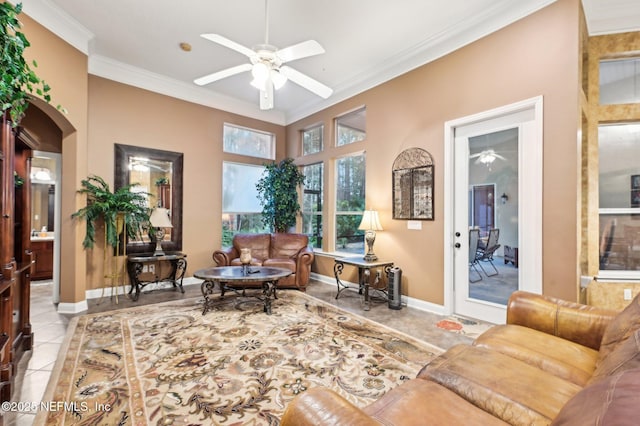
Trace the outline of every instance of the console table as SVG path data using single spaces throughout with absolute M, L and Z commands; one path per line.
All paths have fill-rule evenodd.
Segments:
M 182 282 L 187 266 L 186 254 L 179 252 L 167 252 L 163 255 L 157 256 L 152 253 L 141 253 L 131 254 L 127 256 L 127 269 L 131 284 L 131 288 L 128 294 L 135 292 L 132 297 L 134 301 L 138 300 L 142 288 L 151 283 L 168 282 L 172 283 L 175 288 L 179 288 L 182 293 L 184 293 Z M 157 276 L 158 270 L 159 262 L 169 262 L 171 266 L 169 274 L 164 277 Z M 155 265 L 155 269 L 152 273 L 154 278 L 150 280 L 145 280 L 141 279 L 145 265 L 148 266 L 152 264 Z
M 336 258 L 334 265 L 334 274 L 336 279 L 337 289 L 336 300 L 340 296 L 341 292 L 349 288 L 358 290 L 359 294 L 364 294 L 364 310 L 367 311 L 370 309 L 370 300 L 369 291 L 371 286 L 370 283 L 371 270 L 382 269 L 386 275 L 393 266 L 393 262 L 385 260 L 367 261 L 361 256 L 348 257 Z M 340 278 L 345 265 L 350 265 L 358 268 L 358 287 L 350 286 L 342 282 Z M 385 294 L 386 297 L 386 288 L 379 287 L 380 277 L 380 273 L 378 270 L 372 288 Z

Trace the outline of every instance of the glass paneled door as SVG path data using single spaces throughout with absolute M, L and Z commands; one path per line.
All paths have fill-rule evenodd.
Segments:
M 541 174 L 541 161 L 530 160 L 538 150 L 537 140 L 536 111 L 534 106 L 510 112 L 499 112 L 453 127 L 453 170 L 452 225 L 447 227 L 453 235 L 450 241 L 452 261 L 452 309 L 455 313 L 496 323 L 504 323 L 507 301 L 512 292 L 520 288 L 540 293 L 541 268 L 538 243 L 541 238 L 541 230 L 538 224 L 541 196 L 538 185 Z M 539 236 L 527 238 L 530 233 Z M 533 271 L 528 277 L 527 271 Z

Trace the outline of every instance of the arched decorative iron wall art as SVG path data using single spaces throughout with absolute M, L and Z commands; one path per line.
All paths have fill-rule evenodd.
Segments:
M 428 151 L 418 148 L 409 148 L 399 154 L 394 161 L 392 170 L 393 174 L 393 219 L 422 220 L 433 220 L 433 197 L 434 167 L 432 157 Z

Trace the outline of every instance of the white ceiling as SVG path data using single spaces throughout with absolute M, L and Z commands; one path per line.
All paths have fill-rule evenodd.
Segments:
M 316 39 L 327 51 L 323 54 L 287 64 L 334 89 L 333 95 L 326 101 L 290 82 L 275 93 L 275 110 L 261 111 L 258 107 L 258 91 L 249 84 L 251 73 L 244 73 L 201 87 L 193 85 L 193 79 L 209 73 L 247 62 L 247 57 L 199 37 L 203 33 L 217 33 L 248 47 L 264 42 L 265 0 L 183 0 L 179 1 L 137 0 L 23 0 L 24 12 L 89 56 L 89 73 L 186 100 L 279 124 L 287 124 L 327 107 L 444 55 L 551 4 L 556 0 L 448 0 L 445 8 L 443 0 L 269 0 L 269 43 L 281 48 L 310 39 Z M 640 30 L 640 0 L 583 0 L 590 35 Z M 181 41 L 191 44 L 193 49 L 189 53 L 178 48 Z

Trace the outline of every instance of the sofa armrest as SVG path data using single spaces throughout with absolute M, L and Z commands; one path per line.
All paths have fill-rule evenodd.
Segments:
M 310 389 L 294 398 L 287 406 L 280 422 L 280 426 L 301 426 L 334 425 L 366 426 L 371 425 L 379 426 L 380 424 L 364 412 L 359 408 L 353 405 L 339 395 L 327 388 L 318 387 Z
M 222 249 L 214 251 L 212 256 L 213 260 L 217 263 L 217 266 L 229 266 L 232 259 L 239 257 L 237 250 L 233 247 L 226 250 Z
M 610 321 L 619 313 L 612 310 L 586 305 L 522 291 L 516 291 L 511 295 L 507 307 L 507 323 L 527 327 L 575 342 L 593 349 L 598 350 L 605 330 Z

